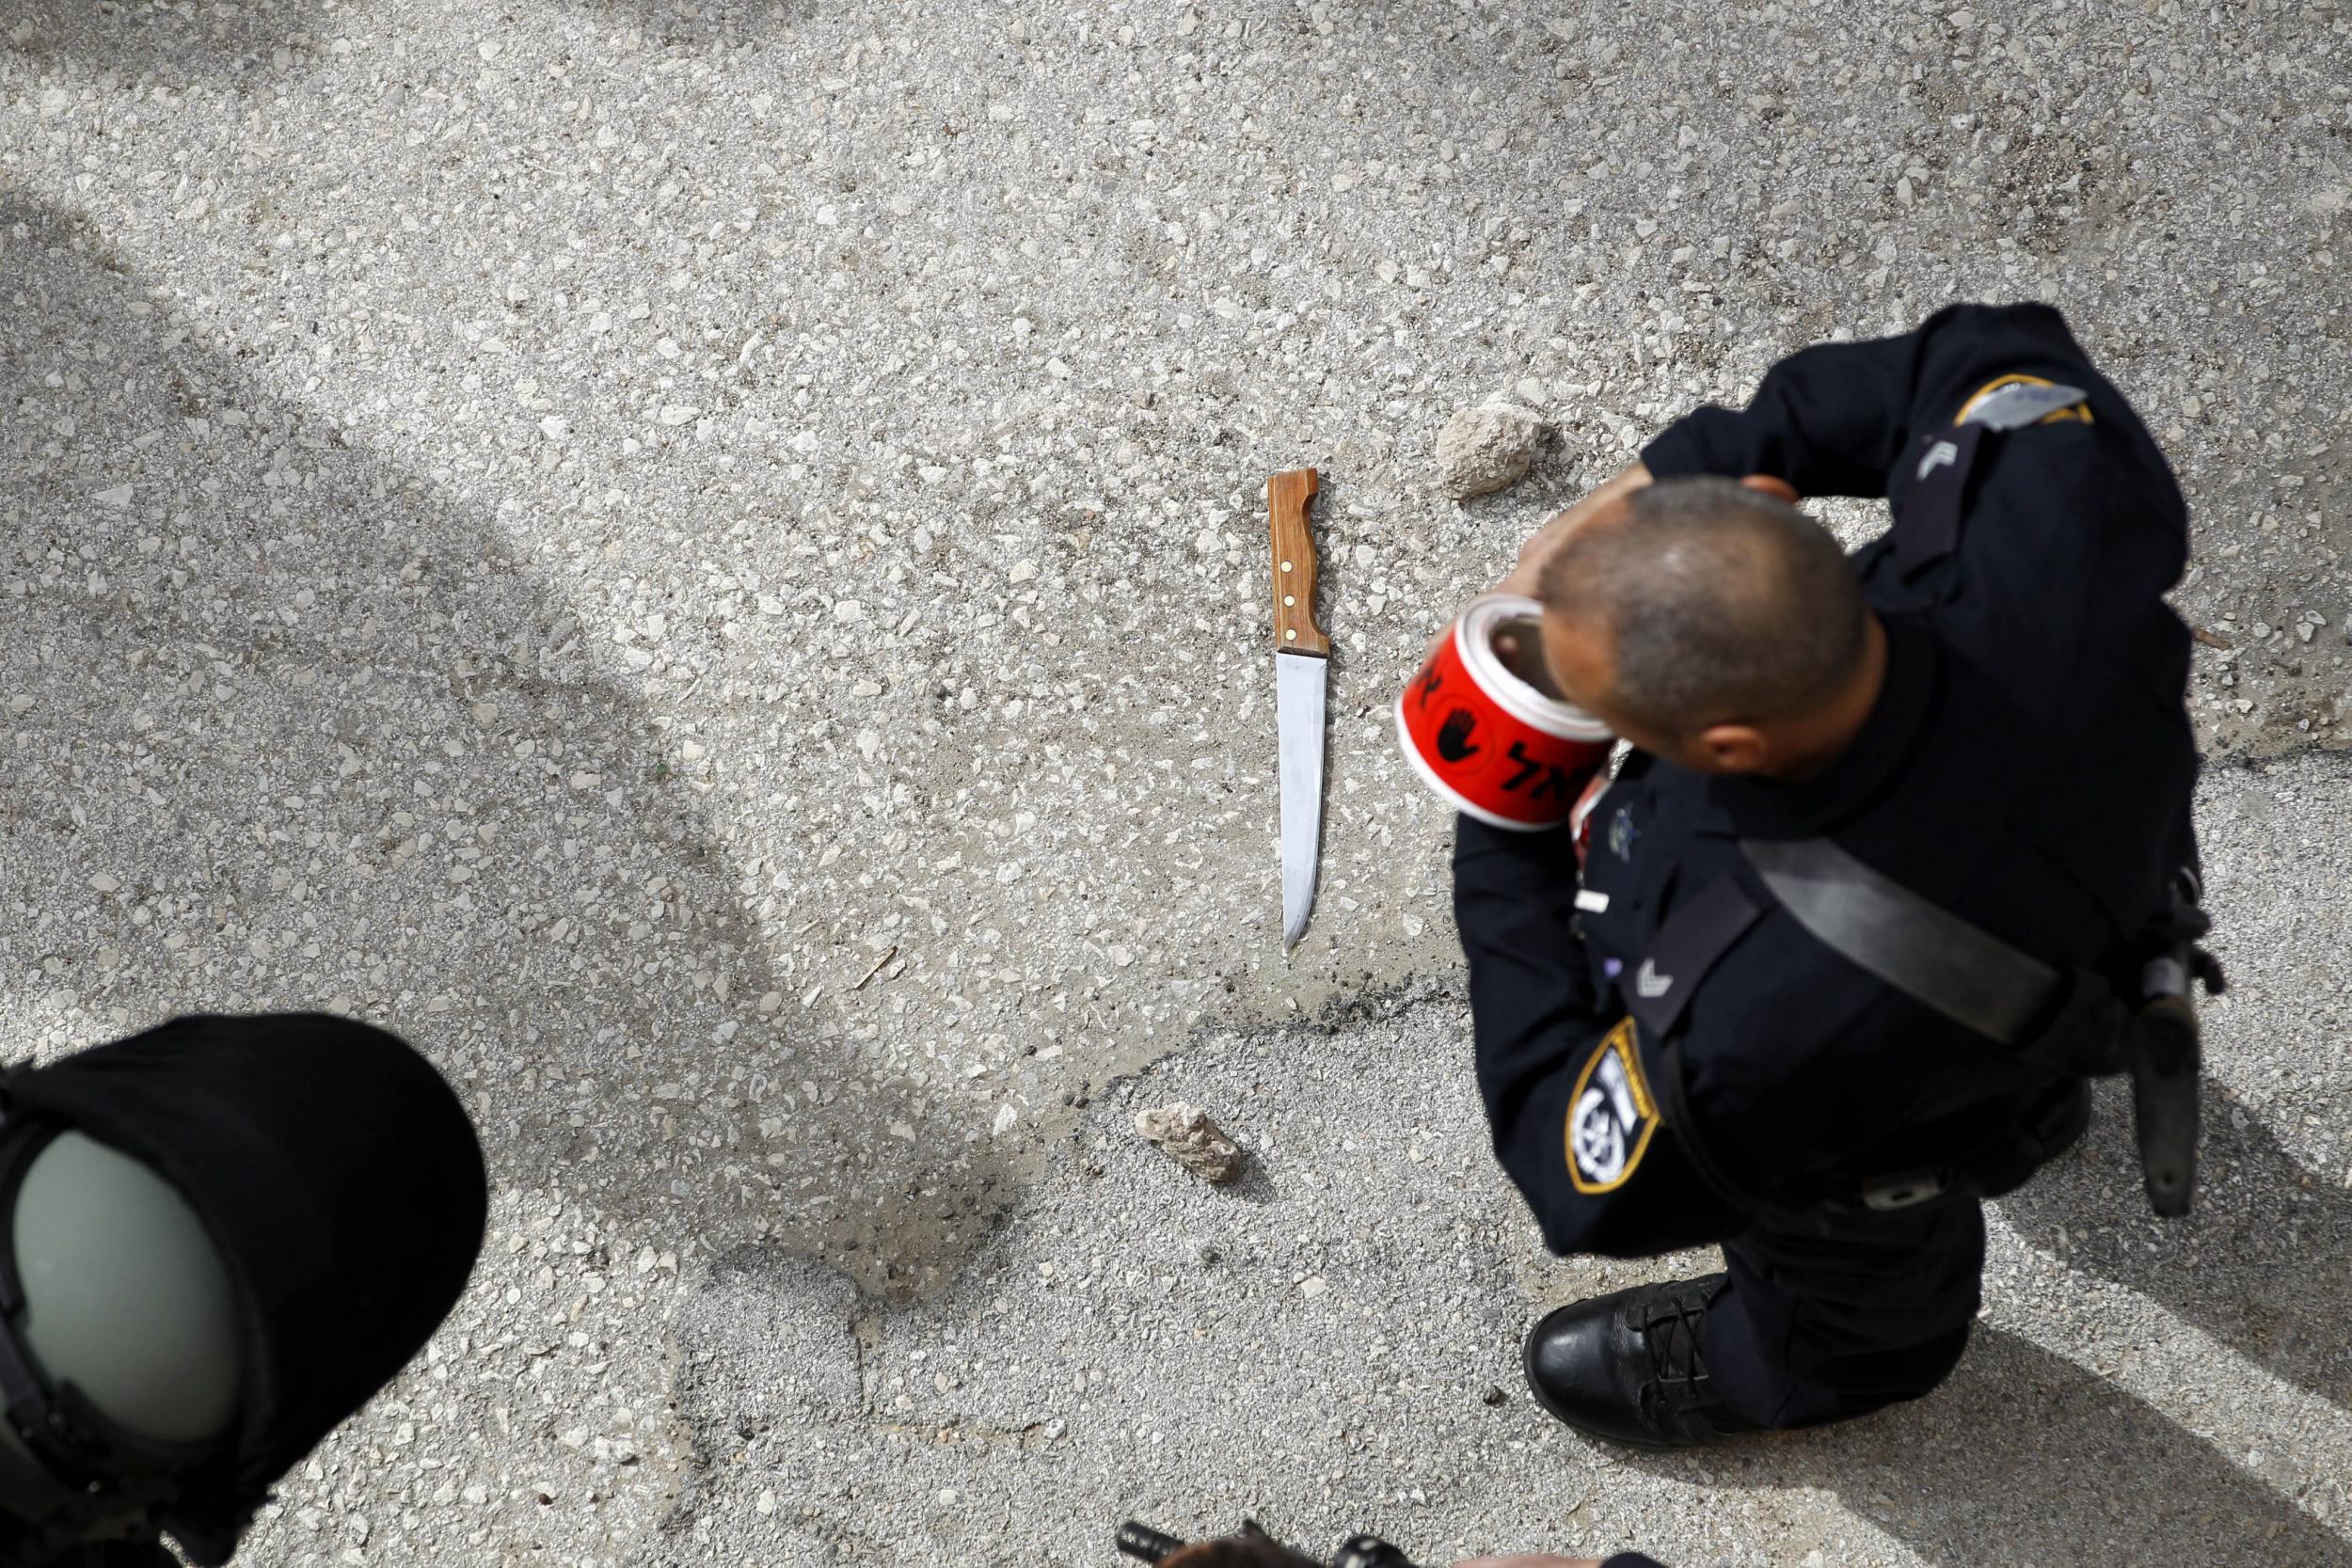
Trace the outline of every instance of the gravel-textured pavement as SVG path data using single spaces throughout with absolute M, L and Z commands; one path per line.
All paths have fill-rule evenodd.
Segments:
M 1677 1564 L 2351 1562 L 2352 1376 L 2339 1319 L 2352 1278 L 2352 1066 L 2345 1054 L 2352 404 L 2352 9 L 2339 4 L 1748 5 L 951 5 L 0 0 L 0 1029 L 15 1055 L 53 1053 L 195 1007 L 345 1006 L 426 1045 L 472 1103 L 498 1173 L 492 1238 L 476 1286 L 426 1359 L 292 1480 L 246 1555 L 281 1563 L 1093 1562 L 1127 1511 L 1189 1532 L 1249 1510 L 1317 1542 L 1368 1521 L 1416 1551 L 1646 1541 Z M 2147 1220 L 2117 1130 L 1999 1211 L 1985 1340 L 1939 1397 L 1856 1427 L 1685 1459 L 1624 1462 L 1552 1431 L 1516 1381 L 1516 1337 L 1540 1305 L 1637 1272 L 1544 1260 L 1486 1157 L 1467 1076 L 1440 814 L 1397 759 L 1383 705 L 1426 638 L 1544 516 L 1693 400 L 1740 398 L 1774 356 L 1816 338 L 1895 330 L 1960 297 L 2055 300 L 2174 453 L 2199 519 L 2189 582 L 2209 861 L 2239 993 L 2215 1008 L 2207 1201 L 2186 1225 Z M 1323 895 L 1306 946 L 1279 957 L 1262 480 L 1303 463 L 1323 468 L 1324 621 L 1336 641 Z M 1558 427 L 1529 481 L 1465 506 L 1438 491 L 1431 449 L 1448 414 L 1505 394 Z M 1236 1191 L 1200 1189 L 1131 1134 L 1133 1109 L 1185 1095 L 1249 1139 L 1257 1172 Z

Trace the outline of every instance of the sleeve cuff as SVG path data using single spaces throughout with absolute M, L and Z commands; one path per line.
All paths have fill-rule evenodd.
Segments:
M 1686 477 L 1712 473 L 1699 443 L 1689 429 L 1687 418 L 1670 425 L 1642 449 L 1641 459 L 1653 477 L 1659 479 Z
M 1529 867 L 1549 884 L 1564 877 L 1571 885 L 1581 879 L 1581 868 L 1575 857 L 1575 838 L 1565 823 L 1534 832 L 1501 829 L 1462 813 L 1457 813 L 1454 862 L 1457 871 L 1465 864 L 1516 864 Z

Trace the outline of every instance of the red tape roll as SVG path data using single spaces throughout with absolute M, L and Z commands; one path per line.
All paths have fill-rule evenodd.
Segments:
M 1401 694 L 1395 706 L 1400 737 L 1406 754 L 1431 790 L 1459 810 L 1501 829 L 1528 832 L 1548 830 L 1565 822 L 1612 750 L 1613 738 L 1604 725 L 1581 710 L 1537 690 L 1510 673 L 1493 649 L 1492 637 L 1506 625 L 1537 622 L 1541 610 L 1535 600 L 1498 594 L 1474 601 Z

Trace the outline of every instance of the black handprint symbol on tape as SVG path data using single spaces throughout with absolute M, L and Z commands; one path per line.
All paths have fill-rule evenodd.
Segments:
M 1456 708 L 1447 716 L 1437 736 L 1436 744 L 1440 758 L 1450 764 L 1458 764 L 1482 749 L 1469 743 L 1469 737 L 1476 722 L 1476 716 L 1468 708 Z

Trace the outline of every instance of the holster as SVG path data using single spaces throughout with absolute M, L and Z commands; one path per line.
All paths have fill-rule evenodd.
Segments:
M 2176 879 L 2166 910 L 2106 965 L 2059 970 L 2018 950 L 1851 857 L 1828 839 L 1742 843 L 1751 864 L 1780 905 L 1823 945 L 1954 1022 L 2011 1049 L 1980 1093 L 1950 1107 L 1947 1117 L 1977 1124 L 1993 1116 L 1995 1129 L 1938 1165 L 1819 1179 L 1797 1192 L 1764 1196 L 1730 1190 L 1682 1105 L 1680 1041 L 1661 1040 L 1662 1089 L 1692 1164 L 1720 1195 L 1745 1207 L 1896 1210 L 1949 1196 L 1994 1197 L 2013 1190 L 2079 1138 L 2089 1122 L 2089 1079 L 2129 1072 L 2134 1081 L 2137 1132 L 2151 1205 L 2160 1216 L 2185 1214 L 2193 1196 L 2201 1053 L 2191 982 L 2217 994 L 2225 983 L 2218 964 L 2196 943 L 2211 925 L 2197 906 L 2198 879 L 2185 869 Z M 1704 926 L 1715 899 L 1702 894 L 1660 931 L 1653 951 L 1677 945 L 1678 921 Z
M 2084 969 L 2070 973 L 2055 1011 L 2010 1057 L 2015 1110 L 1993 1137 L 1947 1165 L 1860 1178 L 1843 1200 L 1868 1210 L 1896 1210 L 1949 1194 L 1985 1199 L 2006 1195 L 2078 1140 L 2088 1125 L 2091 1101 L 2088 1080 L 2127 1074 L 2133 1079 L 2136 1135 L 2152 1208 L 2161 1217 L 2186 1214 L 2193 1199 L 2199 1117 L 2197 1085 L 2201 1065 L 2200 1028 L 2186 984 L 2194 976 L 2217 992 L 2225 983 L 2217 961 L 2193 942 L 2210 925 L 2192 903 L 2181 898 L 2163 923 L 2143 938 L 2135 993 L 2122 999 L 2103 974 Z

